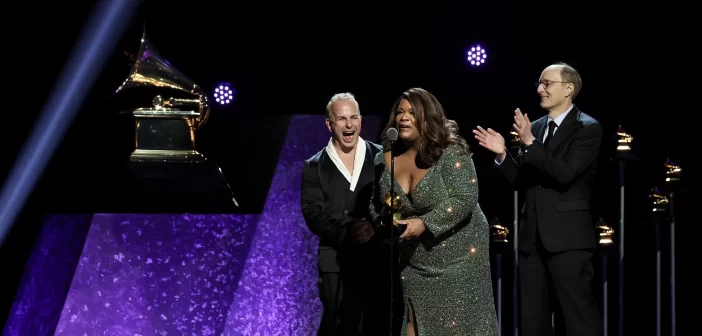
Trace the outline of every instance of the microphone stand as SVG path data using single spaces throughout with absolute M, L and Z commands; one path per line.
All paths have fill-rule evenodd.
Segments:
M 390 294 L 389 307 L 389 335 L 393 336 L 392 328 L 393 330 L 394 294 L 394 274 L 395 270 L 394 265 L 394 250 L 395 246 L 393 241 L 394 225 L 394 212 L 395 214 L 394 205 L 395 195 L 394 158 L 394 146 L 395 140 L 388 139 L 390 143 L 390 186 L 389 190 L 390 192 L 389 219 L 389 227 L 390 269 L 390 277 L 389 290 Z
M 397 129 L 393 128 L 389 128 L 386 134 L 386 136 L 390 146 L 390 182 L 389 190 L 390 200 L 388 206 L 388 228 L 390 255 L 390 280 L 389 289 L 390 293 L 389 308 L 389 334 L 392 336 L 394 304 L 394 284 L 396 268 L 396 262 L 400 261 L 395 255 L 396 240 L 394 236 L 397 235 L 397 237 L 401 236 L 406 228 L 405 226 L 401 229 L 397 228 L 394 222 L 395 212 L 399 209 L 395 209 L 396 203 L 399 208 L 400 202 L 395 203 L 395 185 L 394 166 L 395 142 L 397 141 L 398 135 Z

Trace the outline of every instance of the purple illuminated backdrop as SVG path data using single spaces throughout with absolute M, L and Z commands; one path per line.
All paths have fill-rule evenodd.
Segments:
M 82 335 L 225 335 L 314 335 L 321 316 L 321 305 L 318 299 L 316 257 L 317 239 L 306 228 L 300 212 L 299 188 L 303 161 L 325 146 L 330 136 L 324 126 L 324 116 L 296 116 L 291 119 L 286 141 L 281 153 L 262 214 L 250 215 L 225 215 L 105 214 L 73 216 L 59 215 L 48 218 L 28 265 L 3 334 L 7 336 Z M 364 120 L 363 138 L 374 139 L 378 131 L 379 119 L 367 116 Z

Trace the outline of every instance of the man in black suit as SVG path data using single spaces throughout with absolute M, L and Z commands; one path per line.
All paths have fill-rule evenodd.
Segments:
M 372 260 L 379 258 L 371 255 L 378 244 L 373 238 L 374 234 L 368 211 L 374 174 L 373 161 L 376 154 L 381 151 L 382 147 L 361 138 L 361 118 L 358 103 L 350 92 L 333 95 L 327 106 L 327 126 L 332 135 L 328 145 L 304 163 L 301 195 L 303 216 L 309 229 L 320 237 L 318 261 L 320 298 L 324 307 L 324 313 L 318 335 L 361 335 L 364 329 L 376 329 L 368 322 L 379 314 L 369 313 L 370 281 L 376 280 L 374 274 L 377 270 Z
M 590 211 L 591 195 L 602 139 L 603 128 L 595 119 L 580 111 L 572 102 L 581 89 L 582 83 L 579 73 L 569 65 L 560 63 L 549 66 L 542 73 L 537 85 L 537 91 L 541 99 L 541 105 L 549 114 L 531 123 L 527 115 L 516 109 L 514 127 L 523 146 L 515 159 L 506 151 L 503 137 L 491 129 L 485 130 L 479 126 L 474 132 L 479 144 L 496 154 L 496 165 L 508 181 L 524 192 L 525 201 L 519 238 L 519 269 L 521 289 L 521 335 L 530 336 L 552 335 L 552 295 L 556 297 L 569 336 L 602 335 L 601 320 L 597 303 L 592 293 L 591 284 L 593 275 L 592 258 L 596 245 L 593 221 Z

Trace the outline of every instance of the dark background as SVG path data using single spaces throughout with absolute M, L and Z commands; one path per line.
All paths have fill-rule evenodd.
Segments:
M 499 1 L 389 3 L 363 4 L 347 1 L 281 3 L 266 1 L 245 4 L 209 1 L 181 2 L 149 0 L 142 5 L 114 52 L 2 247 L 2 271 L 5 284 L 0 312 L 6 317 L 37 231 L 42 213 L 109 211 L 110 198 L 119 187 L 119 174 L 133 147 L 133 121 L 116 113 L 124 107 L 147 106 L 151 98 L 131 93 L 113 99 L 111 94 L 127 76 L 130 65 L 123 52 L 136 53 L 145 21 L 147 35 L 161 54 L 182 72 L 209 91 L 222 80 L 231 83 L 237 89 L 237 101 L 230 106 L 213 108 L 209 123 L 198 135 L 198 149 L 221 167 L 242 206 L 241 212 L 260 212 L 291 114 L 323 114 L 327 100 L 336 92 L 354 92 L 365 115 L 387 116 L 392 103 L 405 89 L 418 86 L 429 90 L 442 102 L 450 118 L 455 119 L 474 150 L 481 188 L 480 203 L 487 216 L 511 224 L 512 209 L 510 188 L 491 168 L 492 156 L 479 148 L 469 132 L 477 125 L 492 127 L 507 136 L 516 106 L 535 119 L 541 115 L 534 84 L 545 66 L 562 60 L 574 66 L 583 76 L 584 87 L 575 104 L 602 123 L 608 136 L 620 125 L 634 135 L 634 147 L 641 160 L 627 170 L 627 248 L 626 331 L 651 333 L 655 320 L 655 285 L 654 229 L 648 222 L 647 192 L 662 181 L 663 163 L 667 156 L 691 171 L 687 131 L 692 129 L 689 100 L 680 98 L 681 70 L 675 58 L 681 49 L 661 43 L 661 37 L 685 33 L 675 19 L 681 9 L 663 4 L 639 5 L 619 0 L 587 2 Z M 21 4 L 14 11 L 27 14 L 21 23 L 4 21 L 6 126 L 0 137 L 4 149 L 0 176 L 6 177 L 55 83 L 93 7 L 50 3 L 41 5 Z M 606 136 L 595 200 L 595 215 L 618 227 L 618 174 L 614 154 L 614 139 Z M 477 43 L 488 50 L 488 66 L 478 69 L 465 65 L 465 48 Z M 610 324 L 616 324 L 615 282 L 610 287 Z M 686 212 L 681 212 L 678 232 L 689 232 Z M 678 325 L 686 324 L 686 312 L 679 306 Z M 679 274 L 679 294 L 688 281 Z M 510 324 L 509 306 L 505 306 L 505 325 Z M 511 293 L 511 284 L 506 283 L 505 296 Z

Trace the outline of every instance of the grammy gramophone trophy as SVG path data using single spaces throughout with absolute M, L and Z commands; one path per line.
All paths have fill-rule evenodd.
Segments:
M 386 205 L 389 207 L 391 207 L 393 211 L 392 216 L 393 225 L 396 221 L 403 219 L 402 218 L 399 212 L 402 203 L 399 195 L 394 195 L 394 199 L 392 201 L 391 198 L 392 198 L 390 192 L 386 192 L 384 200 Z
M 383 226 L 386 230 L 392 230 L 392 232 L 388 231 L 383 234 L 393 238 L 391 239 L 384 239 L 384 241 L 388 242 L 397 240 L 401 234 L 405 231 L 407 225 L 394 225 L 399 221 L 404 219 L 399 212 L 402 202 L 400 195 L 396 194 L 392 197 L 390 192 L 386 192 L 384 196 L 384 202 L 386 206 L 383 209 L 381 214 Z
M 239 205 L 220 167 L 195 149 L 196 134 L 207 122 L 210 110 L 207 97 L 201 88 L 172 65 L 158 53 L 144 33 L 141 39 L 141 44 L 128 77 L 116 91 L 115 94 L 131 89 L 148 87 L 157 92 L 151 102 L 151 106 L 141 107 L 131 110 L 135 127 L 135 146 L 127 164 L 128 178 L 119 202 L 124 211 L 212 213 L 234 213 L 239 211 Z M 170 97 L 176 93 L 190 98 Z
M 173 66 L 158 53 L 144 33 L 142 37 L 140 47 L 130 73 L 128 77 L 115 93 L 131 88 L 142 87 L 153 87 L 184 92 L 193 97 L 189 99 L 155 96 L 152 101 L 152 106 L 136 108 L 132 113 L 135 119 L 135 149 L 130 158 L 133 161 L 180 161 L 205 160 L 204 156 L 195 149 L 195 142 L 196 132 L 204 126 L 208 120 L 210 109 L 207 96 L 199 86 Z

